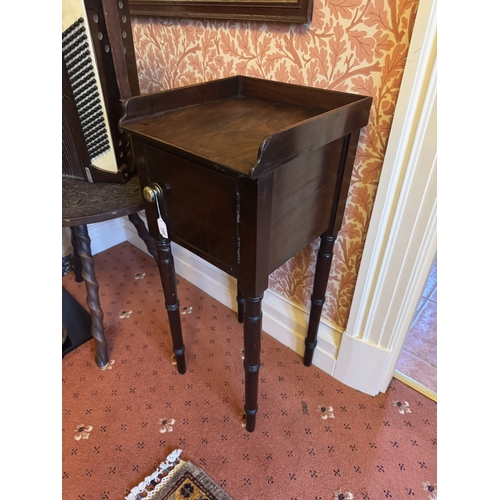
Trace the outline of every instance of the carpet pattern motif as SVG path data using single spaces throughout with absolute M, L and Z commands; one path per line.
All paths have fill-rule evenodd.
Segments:
M 123 499 L 175 449 L 182 448 L 184 459 L 199 466 L 234 499 L 330 500 L 437 499 L 437 404 L 394 379 L 387 392 L 371 397 L 345 386 L 314 366 L 305 367 L 300 356 L 268 335 L 263 333 L 257 426 L 252 434 L 244 429 L 243 408 L 244 399 L 243 332 L 235 313 L 180 277 L 178 289 L 187 361 L 187 374 L 179 375 L 173 360 L 170 336 L 159 275 L 153 259 L 127 242 L 94 256 L 111 360 L 106 369 L 100 370 L 94 362 L 95 347 L 92 340 L 65 356 L 62 361 L 63 495 L 64 500 L 88 500 Z M 74 274 L 63 276 L 63 285 L 81 304 L 85 303 L 85 285 L 74 281 Z

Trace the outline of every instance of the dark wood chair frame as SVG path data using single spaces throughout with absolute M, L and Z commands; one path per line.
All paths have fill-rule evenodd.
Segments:
M 138 178 L 134 177 L 127 184 L 91 183 L 81 180 L 63 179 L 63 214 L 62 227 L 71 227 L 71 240 L 73 248 L 73 254 L 75 278 L 77 282 L 85 282 L 87 295 L 86 303 L 90 311 L 91 323 L 91 334 L 95 342 L 96 352 L 95 359 L 98 366 L 103 369 L 109 362 L 108 346 L 104 332 L 103 313 L 99 298 L 99 285 L 95 273 L 94 260 L 91 250 L 91 241 L 88 230 L 87 224 L 107 221 L 120 217 L 127 216 L 136 229 L 139 236 L 144 242 L 150 254 L 158 261 L 158 256 L 155 243 L 138 213 L 143 209 L 143 199 L 140 191 Z M 80 203 L 85 199 L 87 203 Z

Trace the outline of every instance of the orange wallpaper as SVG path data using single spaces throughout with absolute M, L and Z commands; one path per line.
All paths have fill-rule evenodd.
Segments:
M 141 92 L 153 92 L 239 74 L 373 96 L 374 101 L 369 123 L 362 132 L 342 229 L 334 246 L 334 256 L 323 316 L 343 330 L 346 326 L 368 225 L 405 63 L 418 0 L 314 0 L 314 14 L 310 25 L 288 25 L 216 20 L 182 20 L 166 18 L 133 18 L 133 29 Z M 313 279 L 318 239 L 272 274 L 268 287 L 308 310 Z

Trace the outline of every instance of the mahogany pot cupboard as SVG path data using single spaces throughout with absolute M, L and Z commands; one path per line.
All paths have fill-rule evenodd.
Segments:
M 342 222 L 360 130 L 367 124 L 372 98 L 358 95 L 241 76 L 237 76 L 127 99 L 119 127 L 130 134 L 132 148 L 143 194 L 149 230 L 156 243 L 161 277 L 177 366 L 180 373 L 186 372 L 185 349 L 182 333 L 174 264 L 170 243 L 174 241 L 234 277 L 238 285 L 238 317 L 244 329 L 245 409 L 247 431 L 254 431 L 256 422 L 262 324 L 261 302 L 271 273 L 315 239 L 321 236 L 315 273 L 308 330 L 305 342 L 304 365 L 311 366 L 331 263 L 334 242 Z

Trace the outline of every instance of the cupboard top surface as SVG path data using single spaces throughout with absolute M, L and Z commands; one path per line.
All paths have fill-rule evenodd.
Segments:
M 237 97 L 226 100 L 207 103 L 136 122 L 130 125 L 130 129 L 143 135 L 148 135 L 162 142 L 247 175 L 257 162 L 260 145 L 272 133 L 308 119 L 315 115 L 313 111 L 303 108 L 289 106 L 276 103 L 266 103 L 258 100 L 241 97 Z
M 356 95 L 246 77 L 232 77 L 129 99 L 125 105 L 125 115 L 120 122 L 120 127 L 165 150 L 218 169 L 226 170 L 234 175 L 245 175 L 254 178 L 306 152 L 322 146 L 366 125 L 372 98 Z

